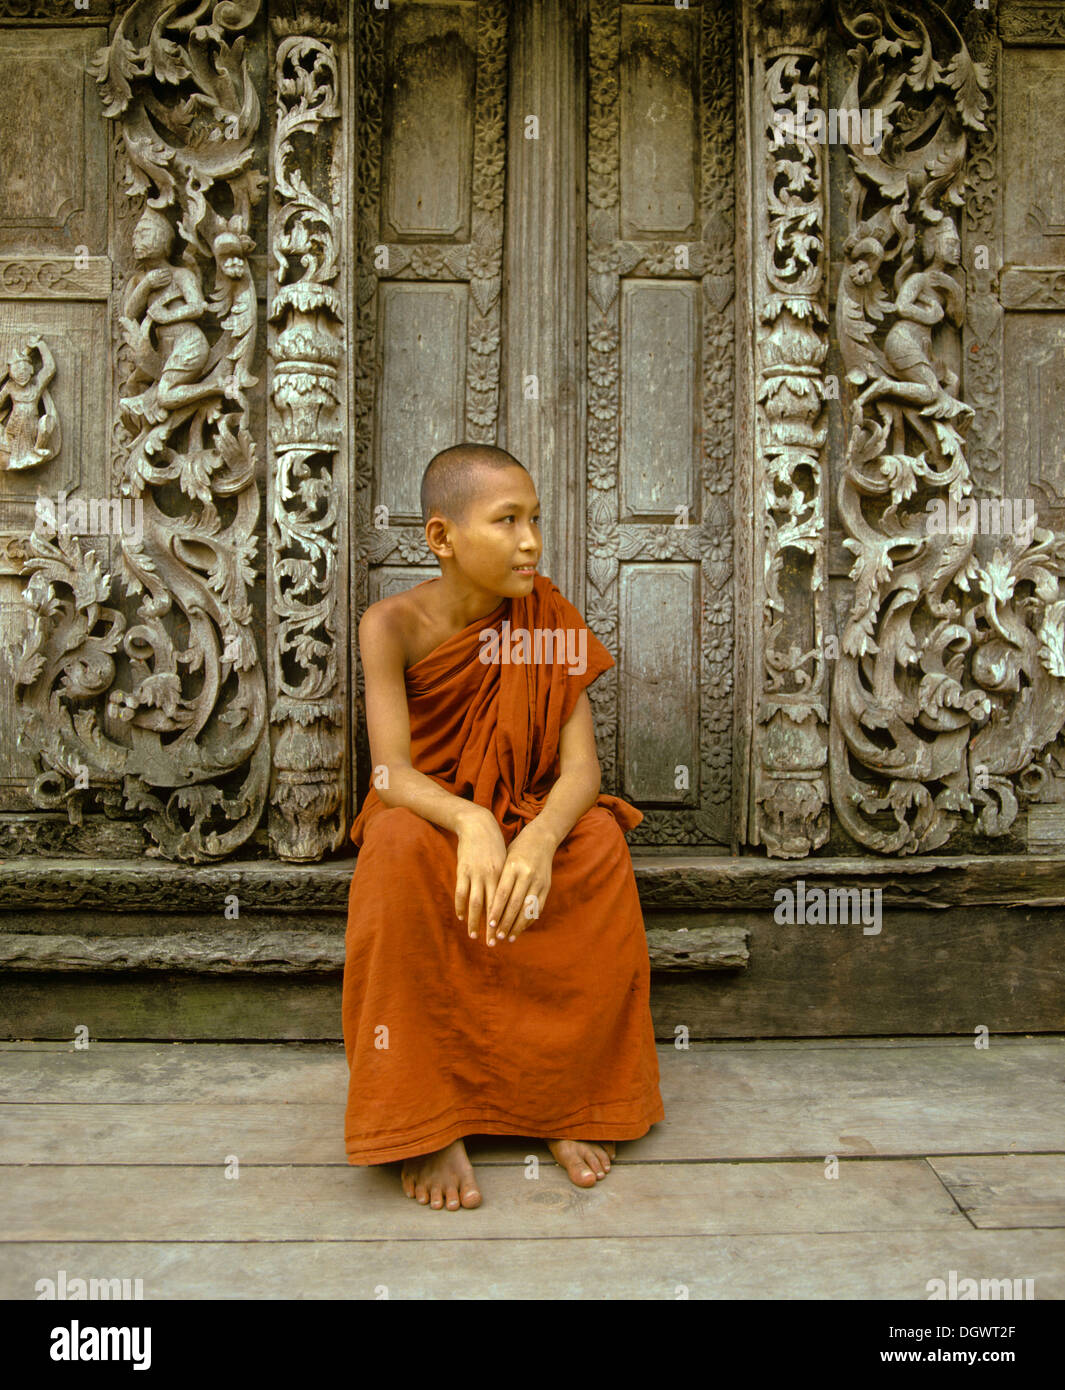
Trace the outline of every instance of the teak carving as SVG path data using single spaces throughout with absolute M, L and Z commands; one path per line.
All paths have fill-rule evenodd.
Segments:
M 61 445 L 61 426 L 54 402 L 48 388 L 56 373 L 55 359 L 42 337 L 35 336 L 18 344 L 5 366 L 0 366 L 0 471 L 29 469 L 40 466 L 58 455 Z
M 196 860 L 224 857 L 253 832 L 264 808 L 269 770 L 265 680 L 252 632 L 258 494 L 246 392 L 258 382 L 251 369 L 258 311 L 248 260 L 254 244 L 247 228 L 265 182 L 253 159 L 261 107 L 248 74 L 244 33 L 257 17 L 259 0 L 174 6 L 163 0 L 136 0 L 93 65 L 107 117 L 118 122 L 128 195 L 138 210 L 133 228 L 120 219 L 134 261 L 119 306 L 121 334 L 119 415 L 114 432 L 118 491 L 143 509 L 143 532 L 120 537 L 117 571 L 127 596 L 138 600 L 134 617 L 127 618 L 98 557 L 71 535 L 32 535 L 25 598 L 32 620 L 18 667 L 23 719 L 21 742 L 43 767 L 33 792 L 41 807 L 65 807 L 75 823 L 95 797 L 109 815 L 142 811 L 159 855 Z
M 775 857 L 803 857 L 826 842 L 829 829 L 827 764 L 827 673 L 824 653 L 826 549 L 824 361 L 828 350 L 825 224 L 825 158 L 821 145 L 809 139 L 779 141 L 775 135 L 783 116 L 805 107 L 823 107 L 823 6 L 815 0 L 795 4 L 760 4 L 760 56 L 754 98 L 765 171 L 760 196 L 754 275 L 758 300 L 756 332 L 756 536 L 760 546 L 761 630 L 756 637 L 755 777 L 751 838 Z
M 837 335 L 846 370 L 847 447 L 839 490 L 840 512 L 855 559 L 853 604 L 842 637 L 831 710 L 831 777 L 834 808 L 844 828 L 863 846 L 885 853 L 915 853 L 942 847 L 963 822 L 985 835 L 1002 835 L 1012 827 L 1019 809 L 1017 778 L 1065 724 L 1065 541 L 1046 529 L 1014 527 L 1011 535 L 979 534 L 967 449 L 974 409 L 959 397 L 960 330 L 967 302 L 956 211 L 964 205 L 970 134 L 985 133 L 988 75 L 942 10 L 930 3 L 920 13 L 879 4 L 862 8 L 839 5 L 841 26 L 855 40 L 853 80 L 844 105 L 880 106 L 887 131 L 881 151 L 850 147 L 849 230 L 837 304 Z M 930 525 L 930 508 L 952 509 L 961 521 L 941 531 Z
M 312 860 L 343 843 L 344 716 L 336 637 L 341 491 L 335 474 L 344 437 L 339 374 L 344 352 L 339 330 L 343 315 L 337 286 L 340 208 L 312 192 L 312 177 L 299 155 L 330 139 L 340 115 L 336 50 L 331 40 L 287 32 L 279 38 L 274 60 L 277 107 L 274 133 L 274 204 L 271 243 L 276 268 L 271 278 L 271 453 L 270 565 L 272 689 L 271 721 L 278 726 L 274 757 L 272 844 L 281 859 Z

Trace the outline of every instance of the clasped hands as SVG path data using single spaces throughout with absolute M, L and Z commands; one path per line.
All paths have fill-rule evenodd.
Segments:
M 553 857 L 557 844 L 549 831 L 534 820 L 525 825 L 507 847 L 500 827 L 490 809 L 473 804 L 458 831 L 455 909 L 458 919 L 467 921 L 470 938 L 477 938 L 482 913 L 485 920 L 486 945 L 515 940 L 531 921 L 541 913 L 550 887 Z

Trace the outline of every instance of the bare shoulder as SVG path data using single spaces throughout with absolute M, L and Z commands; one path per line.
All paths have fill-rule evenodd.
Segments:
M 414 590 L 393 594 L 370 605 L 359 622 L 359 639 L 361 648 L 392 662 L 398 659 L 403 670 L 417 660 L 425 640 L 427 630 L 432 627 L 431 611 L 427 595 L 430 585 L 417 585 Z
M 407 636 L 403 608 L 396 601 L 399 596 L 393 595 L 369 605 L 358 624 L 359 645 L 364 659 L 370 657 L 386 661 L 390 666 L 398 660 L 404 666 L 407 643 Z

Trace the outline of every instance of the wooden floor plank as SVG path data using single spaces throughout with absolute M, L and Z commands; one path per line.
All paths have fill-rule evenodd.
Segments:
M 266 1165 L 303 1163 L 347 1166 L 344 1144 L 344 1100 L 323 1104 L 159 1104 L 41 1105 L 10 1103 L 0 1106 L 0 1165 L 65 1163 L 193 1165 L 218 1162 L 222 1154 L 237 1153 L 243 1163 Z M 1045 1113 L 1029 1124 L 1023 1113 L 1014 1119 L 995 1111 L 982 1126 L 980 1113 L 960 1116 L 954 1129 L 947 1123 L 958 1102 L 946 1104 L 947 1115 L 922 1116 L 917 1102 L 883 1098 L 875 1114 L 867 1104 L 859 1111 L 847 1095 L 839 1096 L 835 1113 L 807 1108 L 795 1101 L 775 1103 L 771 1114 L 754 1101 L 704 1105 L 702 1124 L 694 1102 L 669 1108 L 669 1117 L 644 1139 L 622 1143 L 619 1152 L 625 1162 L 703 1161 L 874 1156 L 909 1157 L 957 1152 L 986 1153 L 1041 1151 L 1062 1143 L 1061 1127 Z M 543 1140 L 476 1135 L 467 1137 L 467 1149 L 475 1165 L 521 1165 L 528 1154 L 547 1155 Z
M 968 1156 L 930 1159 L 931 1166 L 975 1225 L 983 1229 L 1065 1228 L 1065 1156 L 1065 1152 L 1053 1155 Z
M 804 1157 L 1065 1150 L 1065 1112 L 1060 1095 L 1065 1047 L 1057 1040 L 1039 1040 L 1020 1047 L 994 1045 L 986 1051 L 952 1045 L 915 1048 L 814 1048 L 752 1049 L 734 1044 L 697 1045 L 686 1051 L 660 1047 L 659 1058 L 666 1119 L 625 1149 L 632 1161 L 765 1157 Z M 249 1107 L 247 1122 L 231 1122 L 264 1161 L 343 1162 L 342 1127 L 333 1118 L 347 1094 L 347 1068 L 343 1052 L 332 1045 L 177 1045 L 104 1044 L 82 1051 L 0 1054 L 0 1094 L 6 1109 L 46 1101 L 60 1154 L 73 1138 L 69 1107 L 104 1106 L 99 1116 L 84 1118 L 102 1146 L 96 1161 L 209 1161 L 218 1151 L 212 1131 L 221 1108 Z M 0 1160 L 32 1163 L 42 1151 L 17 1110 Z M 262 1148 L 261 1107 L 279 1104 L 277 1149 Z M 474 1141 L 482 1161 L 507 1161 L 513 1142 Z M 313 1147 L 302 1155 L 293 1152 L 290 1135 L 302 1122 L 290 1112 L 308 1106 L 304 1131 Z M 186 1131 L 186 1114 L 166 1120 L 162 1113 L 171 1104 L 203 1113 Z M 147 1107 L 145 1116 L 117 1120 L 108 1107 Z M 43 1152 L 57 1153 L 45 1136 Z
M 594 1189 L 578 1190 L 554 1162 L 544 1161 L 533 1179 L 513 1168 L 482 1168 L 479 1179 L 484 1200 L 480 1209 L 456 1212 L 428 1210 L 402 1194 L 394 1165 L 366 1169 L 325 1167 L 260 1168 L 243 1166 L 238 1179 L 226 1179 L 221 1160 L 212 1168 L 74 1166 L 13 1168 L 6 1170 L 0 1200 L 0 1240 L 242 1240 L 454 1237 L 456 1220 L 469 1219 L 469 1234 L 486 1240 L 503 1237 L 691 1235 L 805 1231 L 950 1229 L 966 1220 L 924 1161 L 841 1161 L 836 1179 L 826 1179 L 821 1163 L 617 1165 Z
M 709 1300 L 929 1300 L 929 1279 L 948 1280 L 952 1269 L 959 1279 L 1031 1279 L 1036 1300 L 1065 1299 L 1065 1232 L 976 1231 L 966 1224 L 950 1230 L 782 1235 L 564 1239 L 450 1239 L 260 1243 L 251 1248 L 240 1243 L 14 1243 L 0 1250 L 0 1298 L 36 1299 L 39 1279 L 114 1277 L 141 1278 L 144 1299 L 375 1299 L 451 1299 Z M 464 1214 L 422 1212 L 427 1221 L 445 1221 L 457 1231 Z M 930 1319 L 938 1303 L 926 1305 Z

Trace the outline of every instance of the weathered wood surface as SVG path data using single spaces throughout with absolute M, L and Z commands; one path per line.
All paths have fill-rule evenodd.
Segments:
M 346 945 L 342 928 L 330 931 L 201 931 L 176 934 L 111 937 L 0 932 L 0 969 L 19 972 L 161 971 L 220 974 L 255 973 L 305 975 L 343 972 Z M 746 933 L 738 928 L 712 925 L 649 930 L 646 937 L 653 970 L 740 970 L 747 964 Z
M 1056 1146 L 1063 1151 L 1051 1154 L 1025 1153 L 1021 1154 L 943 1157 L 930 1160 L 932 1167 L 970 1221 L 979 1229 L 1042 1228 L 1065 1228 L 1065 1147 L 1059 1142 Z M 1062 1108 L 1059 1097 L 1057 1108 L 1059 1116 Z
M 1065 1030 L 1064 909 L 957 908 L 935 913 L 917 910 L 885 912 L 879 935 L 865 935 L 862 925 L 777 925 L 771 911 L 729 913 L 724 922 L 748 934 L 749 963 L 741 970 L 655 970 L 652 975 L 651 1008 L 657 1037 L 670 1041 L 681 1028 L 692 1038 L 791 1037 L 954 1034 L 971 1038 L 981 1025 L 994 1035 Z M 18 970 L 0 976 L 0 1029 L 11 1038 L 72 1038 L 75 1023 L 88 1021 L 93 1038 L 308 1039 L 340 1038 L 340 977 L 334 973 L 127 971 L 117 989 L 113 972 Z M 264 914 L 256 929 L 270 930 L 278 915 Z M 238 953 L 241 932 L 233 932 L 232 949 Z M 706 917 L 692 917 L 692 927 L 706 925 Z
M 841 1161 L 839 1179 L 827 1180 L 821 1164 L 767 1161 L 750 1164 L 617 1164 L 595 1189 L 578 1190 L 558 1165 L 548 1159 L 530 1179 L 519 1164 L 482 1170 L 483 1205 L 470 1215 L 481 1238 L 545 1238 L 572 1233 L 575 1216 L 585 1237 L 852 1231 L 948 1231 L 968 1223 L 924 1160 Z M 364 1169 L 308 1165 L 279 1168 L 241 1165 L 238 1178 L 225 1178 L 226 1154 L 212 1167 L 78 1166 L 8 1168 L 0 1204 L 3 1235 L 15 1240 L 215 1240 L 308 1239 L 327 1241 L 381 1238 L 383 1221 L 390 1239 L 423 1237 L 426 1211 L 397 1192 L 399 1178 L 389 1164 Z
M 1004 1042 L 986 1053 L 942 1039 L 727 1044 L 660 1053 L 668 1114 L 686 1111 L 693 1145 L 652 1155 L 638 1143 L 622 1145 L 609 1177 L 588 1192 L 573 1188 L 541 1146 L 519 1140 L 470 1140 L 485 1204 L 476 1212 L 432 1213 L 400 1195 L 397 1164 L 359 1170 L 320 1150 L 327 1124 L 337 1145 L 346 1066 L 337 1046 L 93 1046 L 87 1053 L 19 1043 L 0 1047 L 0 1098 L 7 1118 L 0 1140 L 0 1297 L 35 1299 L 40 1278 L 140 1278 L 145 1298 L 343 1298 L 886 1299 L 927 1300 L 931 1278 L 1031 1279 L 1036 1299 L 1065 1298 L 1065 1229 L 1000 1229 L 972 1199 L 1011 1204 L 1008 1225 L 1017 1225 L 1018 1193 L 1035 1219 L 1061 1198 L 1059 1155 L 1047 1156 L 1059 1110 L 1050 1106 L 1065 1039 Z M 837 1179 L 826 1178 L 816 1142 L 809 1161 L 780 1161 L 780 1139 L 804 1141 L 804 1115 L 834 1104 L 863 1135 L 901 1137 L 915 1148 L 909 1159 L 842 1158 Z M 1014 1141 L 1021 1154 L 973 1153 L 983 1125 L 987 1146 Z M 241 1176 L 225 1179 L 223 1165 L 233 1154 Z M 956 1148 L 937 1157 L 936 1146 L 954 1134 Z M 530 1151 L 542 1157 L 536 1177 L 525 1159 Z
M 809 887 L 880 887 L 885 907 L 906 906 L 944 910 L 953 906 L 997 905 L 1022 907 L 1065 906 L 1065 856 L 927 856 L 889 860 L 862 857 L 815 859 L 801 864 L 721 855 L 658 854 L 636 849 L 631 854 L 642 905 L 648 911 L 720 911 L 740 908 L 773 909 L 775 891 L 803 879 Z M 1 911 L 43 909 L 179 913 L 203 910 L 222 912 L 227 894 L 237 893 L 241 907 L 291 913 L 346 908 L 355 856 L 334 862 L 302 866 L 263 862 L 194 866 L 138 860 L 89 862 L 71 858 L 0 861 Z
M 755 1159 L 823 1159 L 828 1155 L 870 1158 L 1065 1150 L 1065 1121 L 1059 1101 L 1065 1040 L 1007 1040 L 982 1053 L 963 1043 L 930 1040 L 911 1045 L 852 1041 L 829 1048 L 818 1042 L 696 1045 L 686 1051 L 660 1046 L 661 1087 L 668 1117 L 642 1138 L 623 1145 L 627 1163 Z M 8 1045 L 0 1053 L 0 1100 L 3 1104 L 2 1163 L 53 1162 L 55 1155 L 78 1150 L 99 1163 L 211 1164 L 231 1148 L 246 1162 L 344 1164 L 343 1117 L 348 1072 L 341 1046 L 190 1045 L 95 1044 L 86 1051 L 57 1054 L 47 1045 Z M 527 1140 L 477 1136 L 467 1145 L 476 1163 L 513 1163 L 544 1148 Z M 40 1136 L 46 1127 L 52 1148 L 42 1153 Z
M 224 1243 L 216 1241 L 137 1242 L 20 1242 L 5 1246 L 0 1271 L 0 1298 L 31 1299 L 40 1278 L 113 1275 L 142 1278 L 144 1299 L 344 1299 L 445 1300 L 728 1300 L 927 1300 L 929 1278 L 947 1278 L 950 1268 L 974 1278 L 1000 1278 L 1021 1270 L 1033 1280 L 1037 1300 L 1065 1299 L 1065 1233 L 1057 1231 L 976 1231 L 969 1229 L 895 1232 L 780 1235 L 611 1238 L 477 1239 L 464 1224 L 464 1213 L 427 1213 L 418 1239 Z M 580 1233 L 580 1217 L 572 1217 L 573 1235 Z

